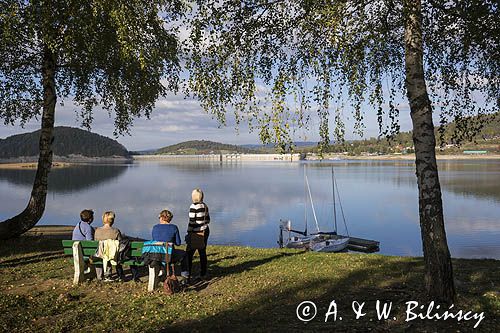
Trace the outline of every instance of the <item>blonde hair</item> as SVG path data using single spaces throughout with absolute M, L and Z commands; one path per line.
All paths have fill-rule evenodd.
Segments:
M 112 211 L 108 211 L 104 213 L 102 217 L 103 224 L 109 224 L 110 226 L 113 225 L 115 218 L 115 213 Z
M 195 188 L 192 192 L 192 202 L 196 204 L 202 202 L 203 200 L 203 195 L 204 197 L 202 190 L 198 188 Z
M 169 222 L 171 221 L 173 217 L 173 213 L 170 211 L 166 209 L 164 210 L 162 210 L 159 215 L 159 218 L 163 218 Z

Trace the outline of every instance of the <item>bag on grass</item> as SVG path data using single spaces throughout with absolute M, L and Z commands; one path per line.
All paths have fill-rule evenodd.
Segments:
M 170 295 L 171 295 L 180 291 L 180 285 L 179 281 L 176 276 L 175 273 L 169 276 L 167 271 L 167 277 L 164 282 L 164 290 L 165 294 Z
M 170 274 L 170 266 L 172 263 L 172 257 L 174 248 L 173 243 L 166 243 L 166 255 L 165 259 L 166 271 L 166 278 L 163 285 L 164 291 L 167 295 L 171 295 L 180 291 L 180 284 L 175 274 L 175 267 L 176 266 L 172 265 L 172 274 Z

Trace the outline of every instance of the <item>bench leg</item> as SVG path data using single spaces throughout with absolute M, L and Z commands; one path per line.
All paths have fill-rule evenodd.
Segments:
M 84 268 L 83 251 L 80 242 L 76 241 L 78 242 L 74 242 L 72 248 L 73 252 L 74 272 L 74 276 L 73 285 L 77 285 L 84 281 Z
M 158 280 L 159 267 L 157 266 L 154 267 L 149 267 L 149 272 L 148 287 L 148 291 L 150 292 L 157 288 Z

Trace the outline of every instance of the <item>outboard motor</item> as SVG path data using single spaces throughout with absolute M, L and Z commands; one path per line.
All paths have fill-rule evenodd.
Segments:
M 280 227 L 279 225 L 280 233 L 278 243 L 280 248 L 284 248 L 283 232 L 284 230 L 288 231 L 288 240 L 290 240 L 291 222 L 290 220 L 281 220 L 280 218 Z

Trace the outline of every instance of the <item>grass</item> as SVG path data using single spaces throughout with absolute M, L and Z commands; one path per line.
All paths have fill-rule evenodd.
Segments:
M 428 304 L 423 291 L 423 260 L 419 258 L 356 254 L 352 253 L 326 254 L 279 249 L 261 249 L 221 246 L 208 246 L 210 281 L 197 284 L 178 294 L 167 296 L 160 290 L 147 293 L 147 277 L 142 278 L 144 282 L 104 283 L 89 281 L 77 286 L 72 286 L 72 258 L 63 255 L 59 240 L 30 237 L 23 237 L 0 243 L 0 331 L 31 332 L 101 331 L 128 332 L 227 331 L 248 332 L 289 331 L 394 332 L 471 332 L 476 321 L 438 320 L 417 320 L 405 322 L 405 302 L 413 300 Z M 477 332 L 499 332 L 500 296 L 499 292 L 500 262 L 495 260 L 460 260 L 453 261 L 458 295 L 455 308 L 485 313 Z M 308 323 L 301 323 L 296 316 L 297 305 L 306 299 L 317 304 L 318 316 Z M 377 300 L 392 303 L 394 320 L 379 321 L 376 316 L 375 305 Z M 342 320 L 323 322 L 331 300 L 336 302 Z M 355 301 L 366 302 L 364 309 L 367 315 L 356 320 L 350 304 Z

